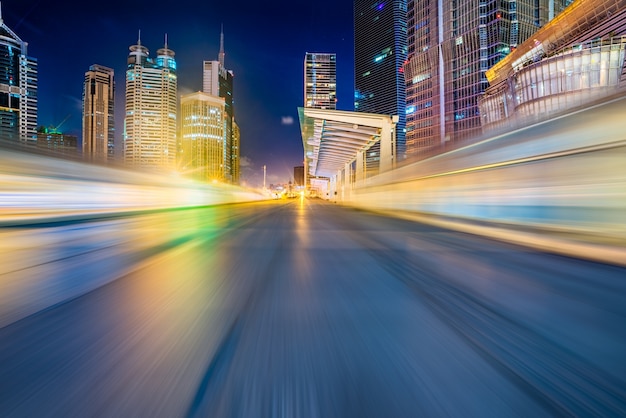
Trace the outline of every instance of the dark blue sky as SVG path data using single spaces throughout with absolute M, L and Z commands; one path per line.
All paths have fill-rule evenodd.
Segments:
M 93 63 L 108 66 L 115 70 L 116 90 L 116 142 L 122 138 L 125 68 L 129 46 L 136 43 L 140 29 L 142 42 L 150 51 L 152 57 L 162 45 L 167 32 L 169 47 L 176 52 L 180 94 L 202 90 L 202 61 L 218 59 L 220 25 L 224 24 L 226 65 L 235 75 L 234 95 L 236 119 L 241 129 L 242 178 L 254 186 L 262 183 L 262 166 L 267 164 L 268 182 L 288 181 L 293 174 L 293 166 L 302 164 L 302 148 L 297 111 L 303 102 L 303 61 L 306 52 L 333 52 L 337 53 L 338 87 L 338 110 L 353 110 L 353 28 L 352 1 L 317 0 L 313 2 L 298 2 L 286 0 L 262 1 L 133 0 L 111 0 L 104 2 L 70 2 L 47 0 L 2 0 L 2 16 L 5 22 L 21 39 L 29 44 L 29 55 L 39 59 L 39 125 L 57 125 L 70 115 L 60 130 L 81 136 L 81 99 L 84 74 Z M 291 118 L 293 124 L 284 124 Z

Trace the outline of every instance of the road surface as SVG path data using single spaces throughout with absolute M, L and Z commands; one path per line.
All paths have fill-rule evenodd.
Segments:
M 477 236 L 354 210 L 318 200 L 294 200 L 148 213 L 144 215 L 60 221 L 0 229 L 0 417 L 459 417 L 626 416 L 626 268 L 535 251 Z

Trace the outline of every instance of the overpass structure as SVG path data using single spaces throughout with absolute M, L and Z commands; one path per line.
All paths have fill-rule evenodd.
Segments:
M 367 172 L 382 173 L 392 170 L 395 165 L 395 128 L 399 119 L 397 116 L 355 112 L 306 108 L 298 108 L 305 159 L 305 184 L 309 183 L 311 178 L 327 178 L 329 182 L 329 197 L 338 196 L 342 199 L 347 199 L 350 191 L 373 173 Z M 377 167 L 372 170 L 372 164 L 367 165 L 367 151 L 376 148 Z

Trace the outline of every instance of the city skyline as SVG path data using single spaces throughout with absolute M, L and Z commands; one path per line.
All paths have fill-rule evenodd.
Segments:
M 94 10 L 62 4 L 49 5 L 42 1 L 4 0 L 2 4 L 2 16 L 6 24 L 28 43 L 29 54 L 38 60 L 39 68 L 39 95 L 38 126 L 54 126 L 64 120 L 63 131 L 82 136 L 81 98 L 85 72 L 94 64 L 114 68 L 116 91 L 116 154 L 122 146 L 124 106 L 124 75 L 129 46 L 135 44 L 140 30 L 142 43 L 153 49 L 162 44 L 167 33 L 169 46 L 176 52 L 179 74 L 179 95 L 202 90 L 202 61 L 217 59 L 220 43 L 220 29 L 224 28 L 225 66 L 235 73 L 236 120 L 241 133 L 242 182 L 252 185 L 260 184 L 263 177 L 263 164 L 267 166 L 267 182 L 289 181 L 293 174 L 293 167 L 302 163 L 302 148 L 296 108 L 303 102 L 302 57 L 307 50 L 337 50 L 338 70 L 338 109 L 353 110 L 353 79 L 352 2 L 333 8 L 334 14 L 328 15 L 320 5 L 298 7 L 301 20 L 284 19 L 294 11 L 291 3 L 281 1 L 266 5 L 247 2 L 236 7 L 223 4 L 200 6 L 186 0 L 178 3 L 175 10 L 168 11 L 166 19 L 162 19 L 164 3 L 139 1 L 133 9 L 127 9 L 122 1 L 110 1 L 105 8 Z M 288 32 L 294 36 L 284 36 Z

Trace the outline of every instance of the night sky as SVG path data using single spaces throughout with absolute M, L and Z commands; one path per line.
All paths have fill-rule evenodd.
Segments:
M 179 95 L 202 89 L 202 60 L 218 60 L 220 25 L 224 26 L 226 67 L 234 72 L 235 118 L 241 130 L 242 182 L 255 187 L 262 184 L 263 165 L 267 165 L 267 183 L 286 182 L 292 178 L 294 165 L 302 165 L 303 155 L 297 108 L 303 105 L 303 65 L 305 52 L 333 52 L 337 54 L 338 110 L 353 110 L 353 28 L 352 1 L 317 0 L 313 2 L 300 2 L 285 0 L 263 1 L 133 0 L 111 0 L 104 2 L 75 2 L 52 0 L 1 0 L 3 22 L 28 44 L 28 54 L 39 61 L 39 125 L 55 126 L 64 121 L 59 130 L 81 137 L 81 102 L 84 74 L 92 64 L 104 65 L 115 69 L 116 95 L 116 147 L 120 150 L 123 130 L 125 67 L 130 46 L 136 43 L 140 29 L 142 44 L 148 48 L 153 58 L 163 45 L 167 33 L 169 48 L 176 52 Z

